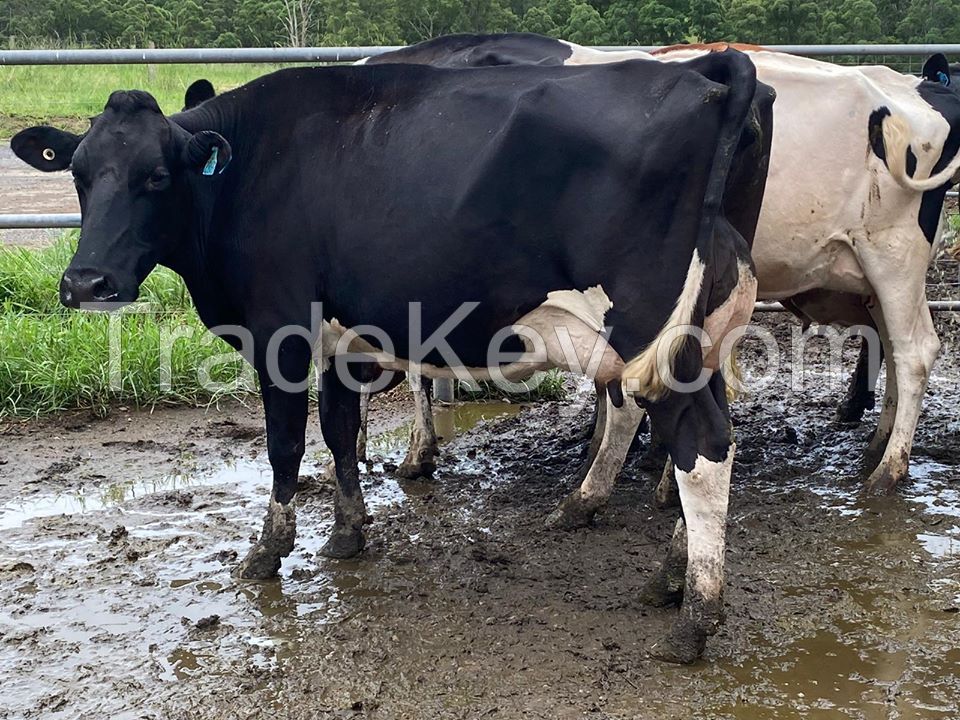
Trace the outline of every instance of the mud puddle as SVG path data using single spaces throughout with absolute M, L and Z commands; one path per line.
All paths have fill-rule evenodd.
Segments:
M 665 549 L 676 515 L 651 504 L 660 469 L 637 453 L 628 464 L 610 503 L 590 528 L 572 532 L 547 532 L 542 520 L 571 487 L 585 452 L 591 402 L 542 403 L 528 408 L 440 408 L 437 429 L 446 437 L 445 422 L 467 429 L 443 445 L 435 480 L 396 483 L 389 471 L 405 449 L 407 430 L 394 423 L 371 441 L 363 486 L 373 515 L 364 554 L 338 563 L 316 556 L 332 517 L 330 487 L 308 477 L 298 498 L 298 546 L 276 583 L 238 583 L 229 574 L 260 524 L 270 486 L 260 444 L 237 442 L 247 428 L 211 423 L 219 444 L 186 448 L 198 461 L 160 479 L 132 483 L 84 482 L 84 474 L 109 475 L 111 457 L 120 468 L 136 467 L 128 441 L 141 442 L 129 422 L 123 444 L 95 445 L 98 465 L 81 451 L 90 441 L 75 441 L 80 464 L 61 483 L 38 464 L 39 481 L 25 484 L 0 512 L 0 681 L 0 718 L 373 718 L 378 720 L 471 718 L 618 719 L 935 719 L 960 717 L 960 492 L 957 370 L 946 363 L 931 383 L 909 481 L 891 498 L 862 495 L 862 453 L 876 412 L 855 428 L 831 423 L 838 392 L 821 372 L 807 392 L 792 391 L 785 379 L 744 397 L 733 407 L 738 446 L 728 528 L 726 622 L 698 665 L 677 668 L 651 661 L 645 650 L 669 628 L 677 610 L 644 607 L 636 598 Z M 183 439 L 199 435 L 188 426 L 170 438 L 167 419 L 150 427 L 149 438 L 182 454 Z M 305 472 L 316 473 L 327 458 L 314 438 Z
M 296 551 L 285 561 L 280 581 L 260 584 L 235 582 L 230 573 L 260 526 L 270 488 L 270 472 L 265 453 L 151 479 L 83 485 L 61 492 L 33 492 L 0 505 L 0 703 L 0 717 L 142 717 L 150 702 L 133 710 L 130 699 L 154 685 L 176 684 L 193 676 L 229 674 L 232 664 L 267 671 L 296 655 L 303 624 L 337 623 L 349 609 L 351 598 L 371 598 L 390 591 L 369 584 L 360 564 L 339 563 L 332 574 L 318 552 L 332 523 L 332 489 L 321 480 L 328 454 L 318 448 L 304 464 Z M 408 424 L 374 436 L 368 446 L 372 461 L 363 482 L 367 508 L 377 521 L 406 500 L 406 490 L 383 469 L 402 460 L 410 428 Z M 519 406 L 493 403 L 436 408 L 437 429 L 446 442 L 480 424 L 517 413 Z M 422 492 L 422 482 L 408 484 L 410 492 Z M 164 691 L 149 690 L 149 697 L 163 697 Z

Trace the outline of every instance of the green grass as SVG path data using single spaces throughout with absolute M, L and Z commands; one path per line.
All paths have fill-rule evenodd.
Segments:
M 90 409 L 103 413 L 109 406 L 122 404 L 140 407 L 168 404 L 205 405 L 222 397 L 247 395 L 252 389 L 248 384 L 222 389 L 205 383 L 197 369 L 217 356 L 223 360 L 210 368 L 210 378 L 219 383 L 234 383 L 246 369 L 239 357 L 221 340 L 208 333 L 196 315 L 181 280 L 169 270 L 155 270 L 143 285 L 140 303 L 131 310 L 110 315 L 62 309 L 57 298 L 58 280 L 72 253 L 76 235 L 70 232 L 54 246 L 37 252 L 18 248 L 0 248 L 0 416 L 32 416 L 72 409 Z M 111 340 L 121 348 L 111 367 Z
M 0 66 L 0 138 L 5 138 L 30 125 L 49 124 L 77 132 L 88 128 L 88 119 L 100 113 L 110 93 L 116 90 L 143 89 L 155 95 L 164 113 L 170 114 L 181 110 L 185 90 L 194 80 L 204 77 L 212 82 L 218 93 L 234 88 L 282 66 L 276 65 L 220 64 L 200 65 L 146 65 Z
M 513 401 L 563 400 L 567 394 L 563 373 L 555 369 L 548 371 L 537 373 L 527 381 L 516 383 L 516 388 L 506 389 L 498 386 L 492 382 L 480 382 L 476 384 L 476 389 L 472 390 L 462 383 L 456 383 L 456 391 L 457 399 L 466 400 L 484 400 L 507 399 Z

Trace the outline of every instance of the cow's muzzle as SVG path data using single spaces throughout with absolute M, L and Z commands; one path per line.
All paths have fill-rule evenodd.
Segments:
M 131 300 L 121 299 L 117 283 L 111 275 L 94 269 L 68 269 L 63 275 L 60 285 L 60 300 L 63 305 L 70 308 L 103 309 L 111 309 L 113 303 L 122 304 Z

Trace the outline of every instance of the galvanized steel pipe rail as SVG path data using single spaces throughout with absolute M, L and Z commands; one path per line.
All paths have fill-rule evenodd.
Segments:
M 173 49 L 112 49 L 8 50 L 0 51 L 0 66 L 27 65 L 142 64 L 227 63 L 282 63 L 351 62 L 399 49 L 403 46 L 355 46 L 349 47 L 275 48 L 195 48 Z M 771 50 L 809 56 L 919 56 L 941 52 L 945 54 L 960 54 L 960 43 L 950 44 L 874 44 L 852 45 L 771 45 L 766 47 Z M 655 50 L 660 46 L 597 46 L 602 50 Z

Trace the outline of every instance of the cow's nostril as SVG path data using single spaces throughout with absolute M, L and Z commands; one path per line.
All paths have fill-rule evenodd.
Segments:
M 89 292 L 93 299 L 98 301 L 111 299 L 116 293 L 112 283 L 106 276 L 98 276 L 90 280 L 90 285 Z

